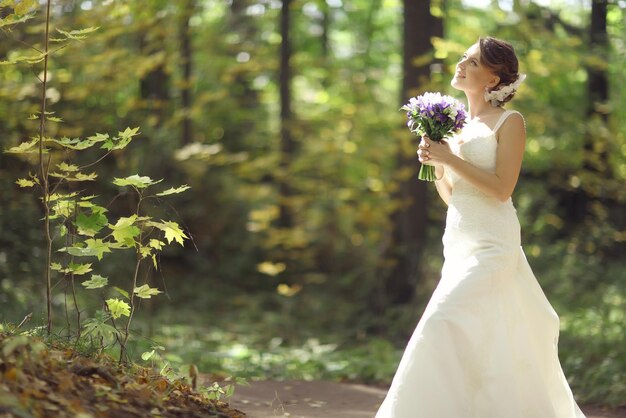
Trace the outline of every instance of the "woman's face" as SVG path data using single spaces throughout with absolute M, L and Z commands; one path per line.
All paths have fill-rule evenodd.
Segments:
M 472 92 L 477 91 L 483 93 L 486 87 L 493 87 L 497 85 L 499 81 L 499 77 L 494 74 L 480 62 L 480 48 L 478 42 L 469 48 L 463 55 L 461 59 L 456 66 L 456 71 L 451 83 L 452 87 L 467 92 Z

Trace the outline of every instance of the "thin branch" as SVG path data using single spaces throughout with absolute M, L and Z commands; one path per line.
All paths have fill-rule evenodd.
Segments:
M 46 262 L 44 276 L 46 284 L 47 312 L 47 333 L 50 337 L 52 326 L 51 265 L 52 253 L 52 241 L 50 231 L 50 219 L 48 172 L 50 161 L 50 155 L 48 155 L 48 161 L 44 164 L 43 152 L 44 144 L 46 101 L 48 59 L 49 33 L 50 20 L 51 0 L 48 0 L 46 10 L 46 20 L 44 40 L 45 49 L 44 68 L 44 73 L 42 85 L 41 108 L 39 135 L 39 148 L 40 180 L 43 188 L 44 224 L 44 230 L 46 238 L 47 246 Z

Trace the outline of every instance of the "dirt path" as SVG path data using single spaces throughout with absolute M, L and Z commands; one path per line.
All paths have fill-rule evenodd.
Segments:
M 231 406 L 247 413 L 250 418 L 273 418 L 277 417 L 310 418 L 373 418 L 378 406 L 382 401 L 386 392 L 384 389 L 361 385 L 319 381 L 308 382 L 298 381 L 265 381 L 261 382 L 251 382 L 249 386 L 238 386 L 231 401 Z M 610 411 L 595 407 L 584 407 L 587 418 L 626 418 L 626 408 Z

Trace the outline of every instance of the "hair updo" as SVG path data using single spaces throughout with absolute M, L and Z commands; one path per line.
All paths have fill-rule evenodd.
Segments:
M 490 37 L 479 38 L 480 58 L 481 63 L 501 79 L 499 84 L 489 89 L 490 92 L 498 89 L 503 86 L 508 85 L 516 81 L 519 77 L 518 69 L 519 65 L 518 60 L 512 45 L 505 41 Z M 511 100 L 516 95 L 514 91 L 499 103 L 503 104 Z

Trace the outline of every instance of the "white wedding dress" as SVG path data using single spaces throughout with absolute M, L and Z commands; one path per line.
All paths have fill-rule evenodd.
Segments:
M 502 202 L 483 193 L 449 169 L 447 174 L 454 185 L 448 208 L 445 231 L 443 238 L 445 260 L 440 281 L 429 302 L 407 346 L 389 391 L 376 416 L 381 418 L 585 418 L 574 399 L 559 362 L 557 350 L 559 320 L 533 274 L 520 245 L 520 226 L 511 199 Z M 495 133 L 508 116 L 516 112 L 506 110 L 492 131 L 482 124 L 467 123 L 461 133 L 449 140 L 452 152 L 484 170 L 495 172 L 497 142 Z

